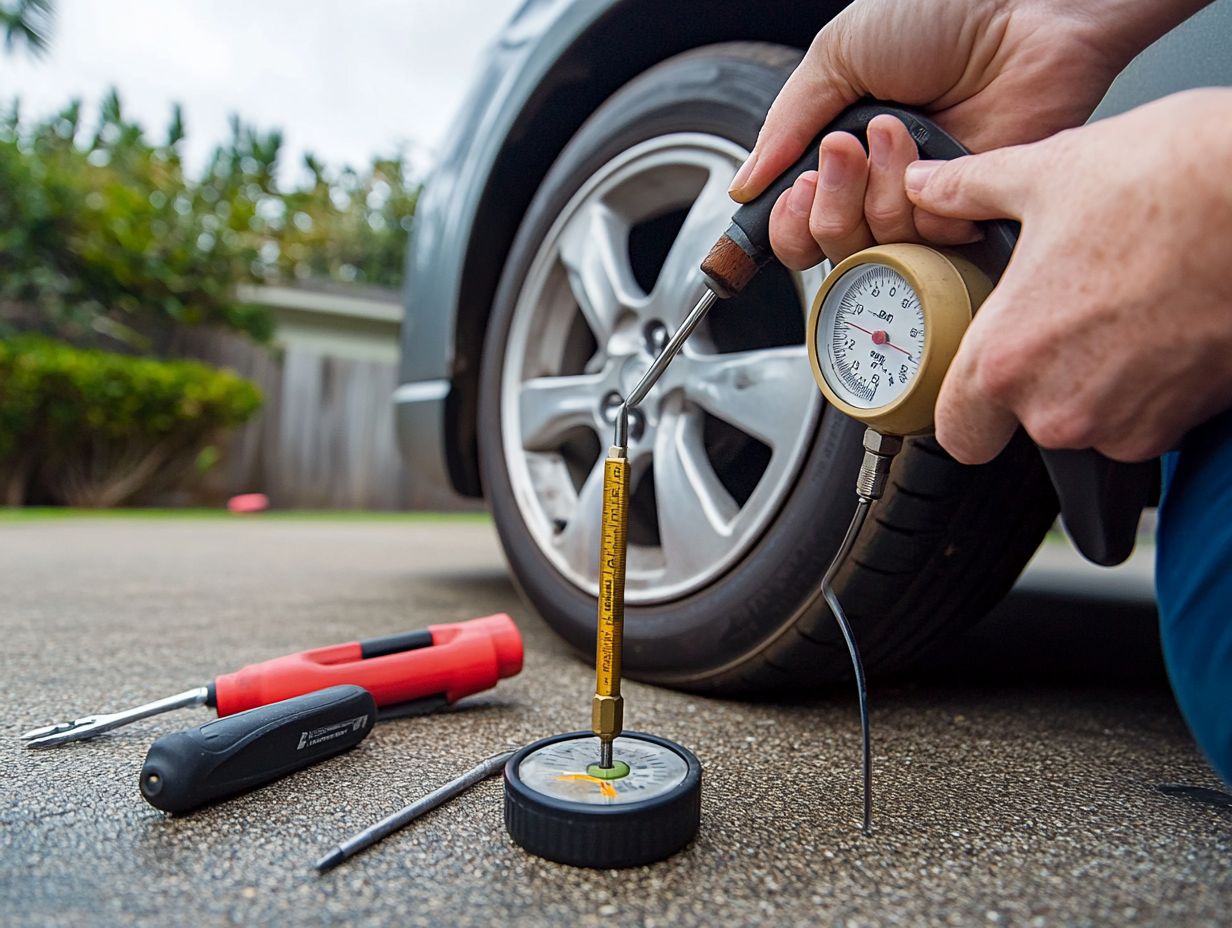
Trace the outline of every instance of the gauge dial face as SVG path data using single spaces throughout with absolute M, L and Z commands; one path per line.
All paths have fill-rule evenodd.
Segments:
M 550 744 L 527 755 L 518 766 L 518 777 L 531 789 L 553 798 L 593 805 L 620 805 L 651 799 L 669 792 L 684 782 L 688 769 L 685 759 L 667 748 L 635 738 L 617 737 L 613 745 L 613 758 L 628 765 L 629 774 L 615 779 L 602 779 L 589 773 L 587 769 L 599 759 L 601 741 L 596 737 L 583 737 Z
M 819 365 L 828 385 L 838 397 L 853 407 L 868 409 L 884 407 L 901 397 L 918 375 L 926 338 L 924 313 L 918 295 L 899 272 L 884 264 L 870 263 L 854 267 L 844 273 L 830 288 L 824 300 L 815 337 Z

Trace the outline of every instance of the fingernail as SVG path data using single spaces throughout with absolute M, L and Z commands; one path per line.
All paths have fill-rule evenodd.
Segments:
M 787 207 L 794 214 L 806 217 L 810 215 L 815 196 L 816 184 L 816 172 L 807 172 L 799 177 L 793 185 L 788 196 Z
M 830 152 L 824 152 L 820 172 L 820 184 L 828 190 L 836 190 L 844 186 L 850 175 L 850 171 L 845 159 Z
M 917 193 L 921 191 L 933 173 L 944 162 L 938 161 L 917 161 L 908 166 L 905 173 L 905 186 L 908 192 Z
M 729 188 L 729 193 L 733 194 L 739 192 L 747 182 L 754 168 L 760 154 L 755 149 L 746 160 L 736 174 Z
M 868 131 L 868 138 L 870 153 L 870 159 L 874 166 L 882 168 L 887 165 L 892 144 L 888 132 L 880 126 L 870 125 Z

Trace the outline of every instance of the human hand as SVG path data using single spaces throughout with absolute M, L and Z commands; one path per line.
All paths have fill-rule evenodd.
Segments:
M 858 98 L 872 97 L 920 107 L 974 152 L 1032 141 L 1084 122 L 1116 74 L 1141 48 L 1202 5 L 1205 0 L 1157 0 L 1147 4 L 1117 0 L 934 0 L 858 0 L 822 29 L 770 110 L 753 151 L 732 184 L 732 198 L 745 203 L 796 160 L 821 129 Z M 970 241 L 978 235 L 971 223 L 940 219 L 914 208 L 903 193 L 903 171 L 917 156 L 915 145 L 901 123 L 889 116 L 874 120 L 868 129 L 869 157 L 851 134 L 833 133 L 820 145 L 819 172 L 807 172 L 776 204 L 771 220 L 771 243 L 783 263 L 797 269 L 814 265 L 826 255 L 835 261 L 875 242 L 930 240 L 943 245 Z
M 1174 447 L 1187 430 L 1232 404 L 1232 185 L 1232 90 L 1222 88 L 1181 93 L 1119 116 L 1033 143 L 945 162 L 918 162 L 906 172 L 907 191 L 914 205 L 939 216 L 972 220 L 1014 217 L 1023 223 L 1019 241 L 1003 277 L 975 317 L 945 378 L 936 408 L 936 439 L 960 462 L 975 464 L 994 458 L 1021 423 L 1036 442 L 1046 448 L 1095 448 L 1115 460 L 1146 460 Z

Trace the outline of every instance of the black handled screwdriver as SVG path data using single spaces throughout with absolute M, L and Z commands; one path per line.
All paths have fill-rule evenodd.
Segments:
M 377 717 L 377 705 L 369 691 L 354 685 L 338 685 L 207 722 L 202 725 L 161 737 L 151 746 L 141 771 L 140 787 L 143 797 L 154 807 L 167 812 L 184 812 L 228 796 L 253 789 L 356 746 L 371 731 Z

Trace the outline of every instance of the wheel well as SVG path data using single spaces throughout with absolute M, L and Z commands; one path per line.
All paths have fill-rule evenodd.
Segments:
M 477 213 L 485 218 L 473 227 L 465 258 L 457 315 L 454 378 L 448 408 L 447 458 L 453 486 L 464 495 L 481 497 L 476 431 L 480 357 L 490 310 L 507 255 L 526 209 L 553 161 L 584 121 L 614 92 L 638 74 L 676 54 L 710 44 L 731 41 L 766 41 L 804 49 L 818 29 L 846 5 L 845 0 L 806 5 L 794 0 L 765 0 L 752 7 L 727 0 L 678 0 L 667 5 L 659 0 L 620 0 L 593 23 L 561 56 L 520 112 L 490 172 Z

